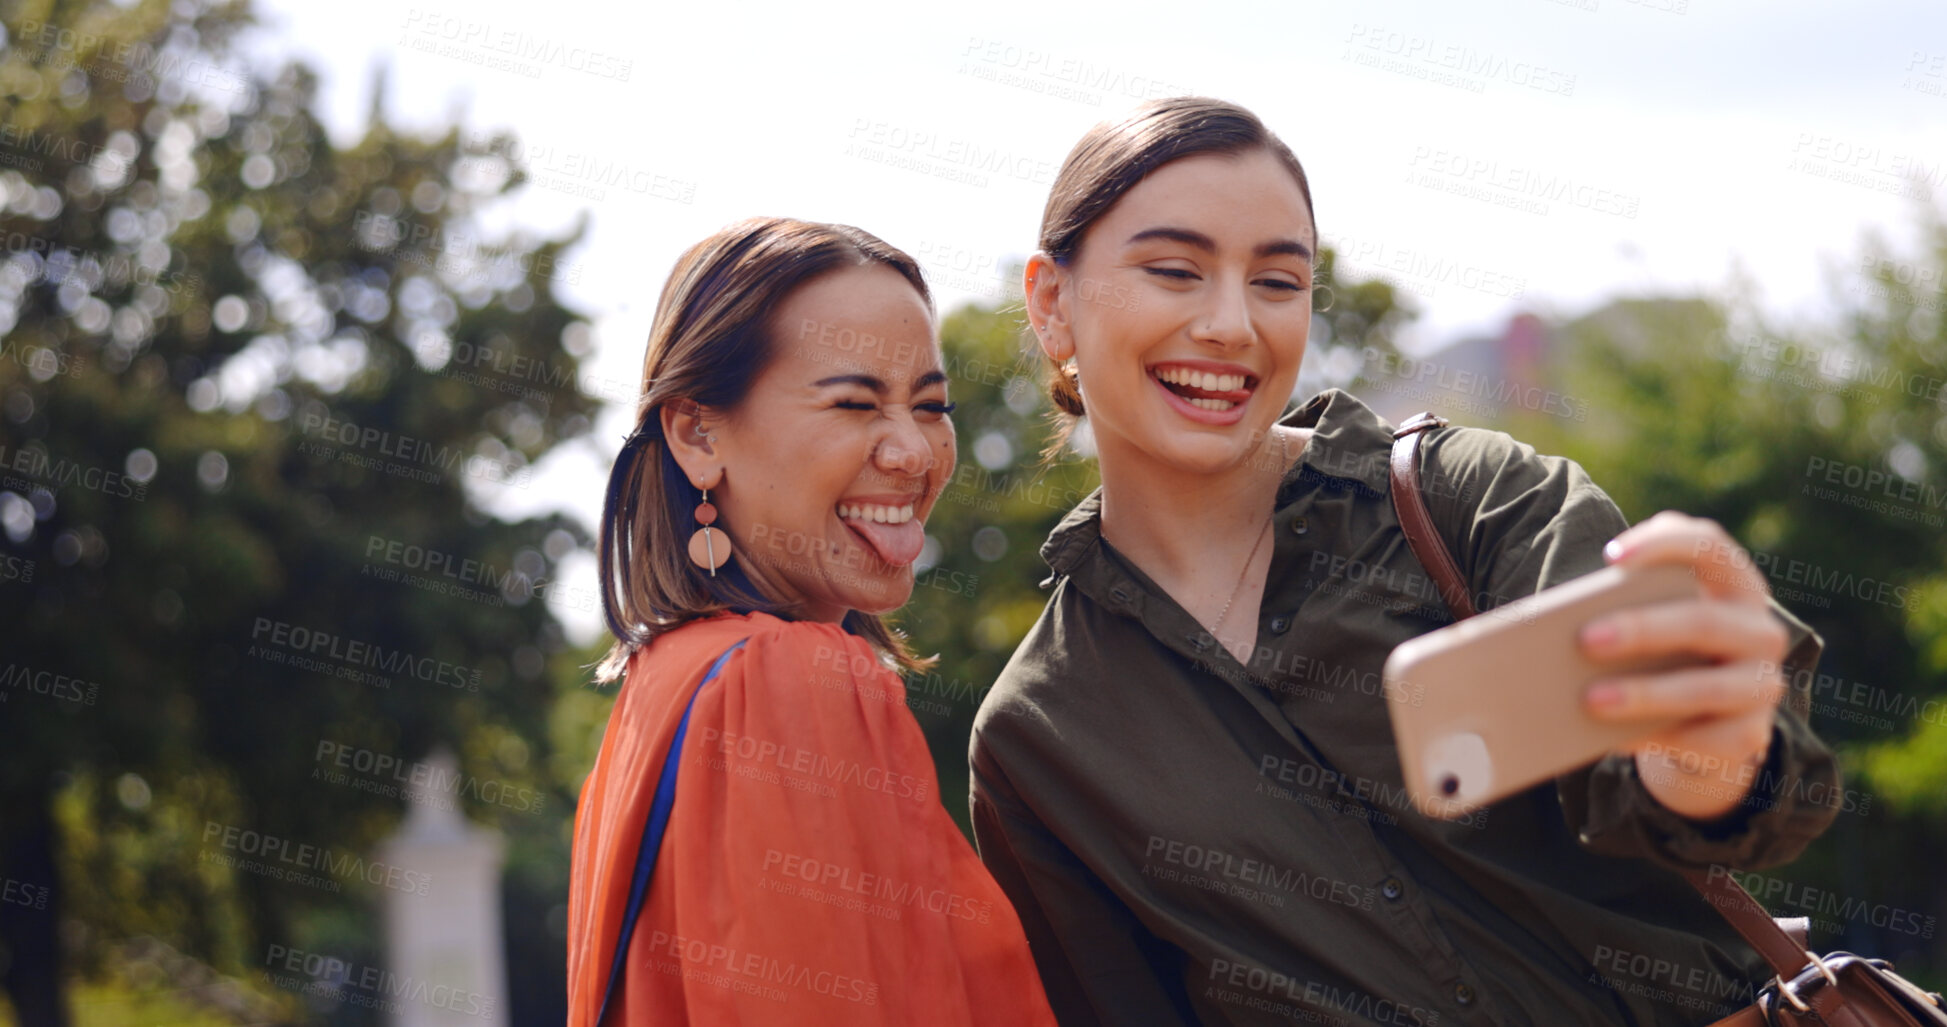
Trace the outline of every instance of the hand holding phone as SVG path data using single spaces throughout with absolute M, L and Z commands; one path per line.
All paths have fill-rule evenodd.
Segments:
M 1583 697 L 1590 683 L 1623 675 L 1651 674 L 1711 661 L 1699 654 L 1668 653 L 1596 662 L 1586 654 L 1579 635 L 1586 624 L 1617 610 L 1703 596 L 1690 567 L 1666 563 L 1636 568 L 1610 567 L 1400 644 L 1386 662 L 1385 679 L 1395 739 L 1409 796 L 1424 814 L 1452 818 L 1598 759 L 1605 754 L 1683 722 L 1681 715 L 1607 719 L 1591 714 Z

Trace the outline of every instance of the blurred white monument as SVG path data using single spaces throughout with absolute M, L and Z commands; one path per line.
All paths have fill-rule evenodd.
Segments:
M 379 844 L 375 857 L 391 875 L 383 889 L 388 977 L 380 989 L 393 1027 L 486 1027 L 507 1022 L 507 994 L 500 892 L 504 845 L 499 832 L 471 825 L 460 811 L 459 791 L 448 783 L 460 781 L 458 761 L 443 747 L 426 758 L 431 780 L 414 788 L 403 825 Z

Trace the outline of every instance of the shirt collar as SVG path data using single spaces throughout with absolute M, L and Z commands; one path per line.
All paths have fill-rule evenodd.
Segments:
M 1393 427 L 1352 394 L 1335 388 L 1323 391 L 1279 420 L 1280 425 L 1313 429 L 1299 462 L 1286 475 L 1279 490 L 1279 506 L 1287 501 L 1294 485 L 1309 473 L 1351 482 L 1384 496 L 1390 483 L 1390 456 Z M 1058 575 L 1070 575 L 1095 550 L 1100 538 L 1101 490 L 1099 486 L 1065 515 L 1039 550 L 1044 559 Z

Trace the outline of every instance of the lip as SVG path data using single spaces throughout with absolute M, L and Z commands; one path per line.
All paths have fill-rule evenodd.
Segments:
M 1249 403 L 1262 383 L 1262 375 L 1239 364 L 1197 359 L 1161 360 L 1145 367 L 1145 376 L 1176 412 L 1193 421 L 1212 426 L 1229 426 L 1240 422 Z M 1211 411 L 1194 406 L 1162 383 L 1154 373 L 1161 368 L 1183 368 L 1202 373 L 1236 375 L 1248 380 L 1245 388 L 1222 393 L 1212 393 L 1213 397 L 1233 400 L 1236 405 L 1225 411 Z

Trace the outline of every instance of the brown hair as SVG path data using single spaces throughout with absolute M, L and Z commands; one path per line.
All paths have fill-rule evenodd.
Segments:
M 734 559 L 713 577 L 687 559 L 687 543 L 699 495 L 662 439 L 661 409 L 672 401 L 688 401 L 719 410 L 731 410 L 743 400 L 774 352 L 768 317 L 797 287 L 826 272 L 875 263 L 889 267 L 910 282 L 931 310 L 933 301 L 915 260 L 860 228 L 781 218 L 751 218 L 729 226 L 691 247 L 679 258 L 664 287 L 651 325 L 633 431 L 616 460 L 608 485 L 598 543 L 604 619 L 617 641 L 597 668 L 597 680 L 610 681 L 624 674 L 630 656 L 657 636 L 689 622 L 730 609 L 756 610 L 788 617 L 789 605 L 760 593 Z M 900 635 L 876 615 L 850 610 L 843 627 L 867 640 L 894 665 L 909 670 L 922 666 Z
M 1078 251 L 1089 227 L 1148 174 L 1175 160 L 1199 154 L 1241 154 L 1262 149 L 1280 160 L 1294 176 L 1309 212 L 1313 212 L 1306 172 L 1292 151 L 1251 112 L 1237 105 L 1205 97 L 1173 97 L 1148 101 L 1118 120 L 1102 121 L 1088 131 L 1067 156 L 1051 188 L 1040 231 L 1039 248 L 1057 264 L 1065 267 Z M 1051 374 L 1048 389 L 1056 408 L 1057 427 L 1047 454 L 1059 453 L 1085 411 L 1074 370 L 1047 357 Z

